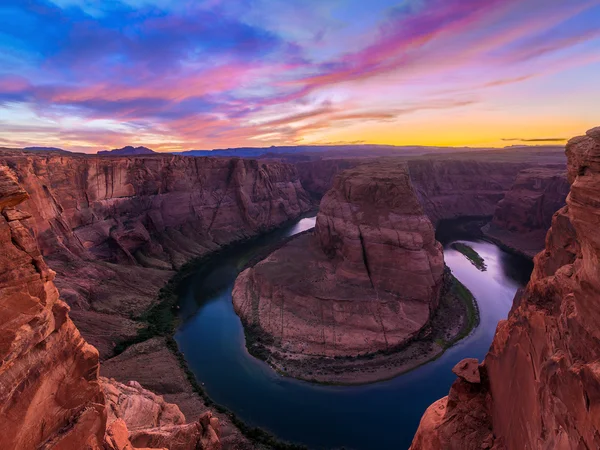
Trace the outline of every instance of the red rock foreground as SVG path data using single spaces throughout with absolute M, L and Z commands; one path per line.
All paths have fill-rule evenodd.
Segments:
M 219 423 L 208 413 L 196 422 L 185 425 L 185 418 L 177 406 L 165 403 L 163 399 L 143 389 L 135 383 L 128 387 L 99 377 L 98 351 L 83 339 L 69 317 L 69 307 L 60 299 L 53 281 L 55 273 L 46 266 L 34 237 L 23 222 L 31 216 L 15 207 L 29 197 L 6 167 L 0 168 L 0 449 L 87 449 L 130 450 L 134 448 L 168 448 L 172 450 L 219 449 Z
M 444 268 L 442 246 L 436 241 L 433 225 L 422 209 L 412 186 L 406 164 L 397 164 L 393 167 L 378 165 L 367 165 L 346 171 L 337 177 L 334 186 L 323 198 L 314 234 L 307 234 L 295 239 L 254 267 L 242 272 L 236 282 L 233 295 L 235 309 L 245 323 L 272 339 L 275 351 L 286 352 L 292 359 L 301 355 L 320 356 L 355 356 L 398 347 L 415 337 L 426 324 L 437 307 Z
M 478 368 L 480 380 L 472 377 L 469 363 L 466 372 L 458 370 L 459 379 L 454 383 L 448 396 L 431 405 L 423 417 L 412 445 L 411 450 L 530 449 L 600 449 L 600 306 L 600 127 L 589 131 L 586 136 L 572 139 L 567 146 L 568 178 L 571 188 L 566 205 L 554 215 L 544 251 L 536 256 L 534 272 L 526 290 L 516 297 L 508 319 L 499 323 L 492 345 L 484 361 Z

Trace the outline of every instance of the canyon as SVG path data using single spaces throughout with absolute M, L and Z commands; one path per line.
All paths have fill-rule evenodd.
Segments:
M 292 166 L 285 164 L 232 159 L 192 158 L 169 156 L 120 158 L 73 156 L 35 156 L 5 152 L 0 155 L 0 163 L 12 169 L 31 198 L 21 206 L 30 216 L 26 222 L 35 232 L 43 255 L 58 275 L 57 284 L 62 296 L 73 309 L 73 315 L 88 342 L 98 348 L 103 359 L 112 355 L 115 344 L 138 333 L 135 320 L 151 307 L 159 290 L 181 265 L 194 258 L 209 254 L 231 243 L 249 238 L 274 228 L 310 210 L 311 204 Z
M 306 234 L 293 240 L 253 267 L 241 273 L 236 282 L 233 292 L 234 307 L 246 325 L 273 342 L 266 346 L 289 366 L 290 361 L 315 357 L 356 356 L 399 347 L 411 340 L 422 330 L 438 307 L 444 269 L 442 247 L 436 240 L 433 226 L 423 211 L 410 182 L 408 168 L 402 164 L 392 168 L 376 165 L 364 165 L 341 173 L 335 180 L 334 186 L 322 199 L 314 233 Z
M 410 339 L 430 319 L 443 275 L 433 229 L 442 221 L 467 216 L 493 218 L 499 229 L 521 221 L 518 211 L 498 205 L 513 190 L 520 173 L 536 166 L 534 154 L 508 158 L 502 151 L 497 155 L 445 155 L 446 161 L 434 157 L 317 159 L 299 161 L 271 158 L 262 160 L 154 155 L 129 157 L 69 155 L 53 152 L 27 152 L 0 149 L 2 201 L 7 255 L 26 253 L 30 256 L 8 257 L 3 264 L 6 280 L 26 280 L 19 284 L 7 284 L 1 298 L 8 315 L 2 338 L 8 359 L 0 368 L 6 403 L 2 413 L 18 419 L 7 424 L 7 439 L 32 447 L 65 439 L 65 425 L 75 441 L 115 447 L 172 447 L 183 435 L 200 447 L 251 448 L 255 446 L 234 426 L 227 414 L 214 412 L 195 391 L 164 334 L 140 340 L 148 311 L 158 304 L 163 286 L 191 260 L 205 257 L 276 228 L 311 211 L 345 169 L 356 172 L 343 183 L 361 188 L 367 176 L 379 180 L 382 205 L 394 204 L 408 229 L 417 226 L 419 232 L 400 242 L 391 252 L 377 250 L 368 256 L 382 266 L 398 256 L 408 260 L 410 254 L 430 263 L 417 266 L 414 287 L 419 287 L 419 297 L 412 300 L 417 320 L 387 337 L 375 331 L 369 345 L 357 344 L 356 333 L 349 339 L 345 354 L 384 349 Z M 376 287 L 385 296 L 400 288 L 389 284 L 396 274 L 366 267 L 355 236 L 358 229 L 369 248 L 387 248 L 389 234 L 397 224 L 367 219 L 375 216 L 369 197 L 354 199 L 361 191 L 335 190 L 323 199 L 317 233 L 324 241 L 301 235 L 302 250 L 323 251 L 339 260 L 334 267 L 324 252 L 322 264 L 329 266 L 328 276 L 356 281 L 359 289 L 372 295 Z M 555 187 L 526 189 L 542 193 L 541 219 L 527 226 L 532 229 L 545 226 L 544 217 L 563 191 L 556 180 Z M 384 195 L 396 183 L 411 192 L 409 205 L 395 204 L 395 197 Z M 344 211 L 355 203 L 363 210 L 360 226 L 352 226 Z M 29 411 L 27 399 L 37 395 L 48 404 L 49 418 L 42 420 L 43 402 Z M 384 180 L 377 165 L 391 165 L 397 170 L 392 180 Z M 138 423 L 134 418 L 148 408 L 161 412 Z M 31 391 L 12 388 L 29 376 Z M 68 366 L 72 372 L 58 383 L 51 382 Z M 65 389 L 77 393 L 72 403 L 61 394 Z M 391 317 L 403 317 L 391 308 Z M 135 409 L 115 413 L 126 406 Z
M 99 350 L 101 361 L 114 356 L 116 346 L 121 342 L 135 338 L 145 325 L 142 317 L 158 300 L 159 291 L 178 269 L 192 258 L 213 253 L 234 242 L 248 239 L 274 228 L 310 210 L 312 206 L 297 177 L 293 167 L 287 164 L 229 159 L 189 158 L 171 156 L 119 158 L 30 154 L 5 151 L 0 157 L 0 164 L 12 173 L 27 196 L 21 204 L 20 219 L 24 228 L 36 235 L 40 253 L 57 274 L 55 280 L 63 299 L 71 306 L 71 315 L 88 343 Z M 188 417 L 198 419 L 210 412 L 202 399 L 195 393 L 177 359 L 168 348 L 164 336 L 132 345 L 124 353 L 102 365 L 102 373 L 125 382 L 136 380 L 177 402 Z M 250 445 L 224 414 L 221 414 L 221 442 L 231 445 Z M 143 371 L 151 359 L 153 371 Z
M 99 377 L 99 352 L 84 340 L 69 317 L 69 308 L 60 298 L 53 281 L 55 274 L 45 263 L 38 246 L 25 221 L 32 216 L 17 207 L 29 198 L 8 169 L 3 166 L 0 170 L 0 272 L 0 298 L 2 302 L 0 313 L 0 443 L 5 449 L 88 449 L 129 450 L 135 442 L 138 449 L 152 442 L 152 447 L 186 450 L 198 449 L 215 450 L 221 448 L 219 440 L 219 421 L 208 412 L 195 422 L 185 424 L 185 418 L 176 405 L 166 403 L 162 398 L 146 391 L 134 383 L 127 386 Z
M 553 214 L 564 205 L 569 191 L 569 186 L 566 175 L 566 169 L 562 166 L 551 166 L 530 168 L 520 171 L 512 187 L 497 205 L 493 219 L 483 230 L 486 237 L 502 244 L 511 250 L 532 258 L 543 249 L 546 233 L 551 224 Z
M 596 405 L 600 388 L 600 373 L 598 369 L 598 332 L 600 321 L 597 305 L 600 288 L 599 272 L 600 246 L 598 236 L 600 185 L 600 128 L 587 131 L 586 136 L 574 138 L 567 145 L 569 194 L 564 207 L 554 214 L 544 250 L 535 257 L 534 272 L 525 290 L 517 295 L 508 319 L 499 323 L 491 348 L 482 363 L 468 361 L 456 367 L 458 377 L 448 395 L 430 406 L 424 415 L 412 445 L 411 450 L 456 449 L 551 449 L 597 448 L 600 444 L 600 421 Z
M 515 252 L 527 254 L 527 250 L 541 244 L 530 236 L 542 233 L 549 227 L 548 218 L 564 204 L 567 188 L 566 177 L 560 165 L 530 168 L 526 162 L 444 161 L 409 158 L 405 160 L 340 161 L 334 160 L 302 162 L 298 164 L 310 194 L 317 199 L 330 182 L 334 186 L 322 196 L 314 232 L 294 239 L 259 263 L 240 274 L 233 290 L 234 308 L 246 326 L 249 351 L 286 375 L 329 383 L 364 383 L 397 375 L 440 355 L 458 336 L 467 334 L 476 323 L 467 317 L 472 300 L 456 296 L 456 282 L 449 275 L 443 280 L 444 265 L 441 247 L 435 240 L 434 224 L 458 218 L 492 218 L 493 230 L 506 232 L 495 239 L 507 247 L 521 232 L 513 224 L 532 231 L 516 245 Z M 437 314 L 442 289 L 445 309 Z M 340 361 L 340 357 L 357 359 Z

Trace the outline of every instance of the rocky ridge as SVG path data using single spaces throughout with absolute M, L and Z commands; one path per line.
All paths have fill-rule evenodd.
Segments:
M 568 142 L 566 152 L 568 159 L 568 180 L 571 186 L 566 205 L 553 216 L 551 228 L 546 238 L 546 248 L 536 256 L 533 275 L 524 292 L 517 294 L 508 319 L 499 323 L 492 345 L 484 361 L 479 367 L 480 383 L 460 377 L 453 385 L 448 396 L 433 404 L 425 413 L 412 445 L 411 450 L 456 449 L 557 449 L 598 448 L 600 444 L 600 416 L 595 406 L 600 392 L 599 346 L 600 312 L 596 304 L 600 294 L 600 239 L 598 233 L 600 218 L 600 127 Z
M 7 167 L 0 167 L 0 310 L 0 448 L 25 450 L 32 449 L 88 449 L 129 450 L 148 447 L 187 450 L 197 449 L 216 450 L 221 448 L 218 436 L 220 424 L 208 413 L 195 423 L 185 424 L 185 418 L 177 406 L 165 403 L 162 399 L 134 384 L 128 387 L 100 379 L 98 351 L 82 338 L 69 316 L 69 307 L 61 300 L 53 281 L 55 274 L 45 263 L 34 237 L 25 222 L 31 218 L 30 213 L 16 208 L 30 197 Z
M 442 247 L 436 240 L 433 225 L 423 211 L 411 184 L 407 165 L 401 164 L 392 167 L 373 164 L 361 166 L 338 175 L 333 187 L 322 200 L 314 234 L 306 234 L 292 241 L 255 266 L 241 273 L 235 284 L 233 296 L 235 310 L 246 324 L 273 340 L 274 351 L 287 353 L 288 358 L 306 357 L 356 356 L 399 347 L 412 340 L 429 321 L 438 304 L 444 269 Z

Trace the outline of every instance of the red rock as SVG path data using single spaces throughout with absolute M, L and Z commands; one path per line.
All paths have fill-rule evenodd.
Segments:
M 425 212 L 436 226 L 439 220 L 478 216 L 484 217 L 493 215 L 499 201 L 502 200 L 513 184 L 519 171 L 532 165 L 525 163 L 482 161 L 471 161 L 468 154 L 462 159 L 445 159 L 441 157 L 429 160 L 414 160 L 408 161 L 408 165 L 412 182 Z
M 600 310 L 597 305 L 600 294 L 600 202 L 600 141 L 593 129 L 587 136 L 572 139 L 567 146 L 568 176 L 571 187 L 566 206 L 554 215 L 546 241 L 546 249 L 535 258 L 535 268 L 530 281 L 523 293 L 517 295 L 508 319 L 499 323 L 492 345 L 485 359 L 485 372 L 479 390 L 467 390 L 459 379 L 451 389 L 444 417 L 424 421 L 413 442 L 412 450 L 483 448 L 491 445 L 499 449 L 567 449 L 600 447 L 600 411 L 597 406 L 600 395 L 600 372 L 598 366 L 600 355 Z M 474 428 L 473 414 L 481 417 L 481 426 Z M 425 442 L 423 434 L 432 434 Z
M 20 211 L 7 210 L 7 214 L 21 214 L 26 226 L 34 231 L 45 259 L 58 274 L 56 283 L 63 297 L 74 310 L 73 317 L 85 338 L 99 349 L 102 359 L 112 356 L 115 344 L 134 336 L 138 330 L 131 319 L 138 317 L 152 306 L 160 289 L 179 267 L 193 258 L 208 254 L 231 242 L 252 237 L 276 227 L 307 212 L 311 207 L 309 196 L 302 187 L 295 168 L 290 164 L 230 158 L 195 158 L 167 155 L 136 157 L 107 157 L 53 154 L 39 155 L 14 152 L 0 152 L 0 162 L 10 166 L 31 198 L 20 205 Z M 21 188 L 5 198 L 25 198 L 26 194 Z
M 337 177 L 335 185 L 322 200 L 314 236 L 306 235 L 292 241 L 253 268 L 247 270 L 238 277 L 233 294 L 235 310 L 246 323 L 259 325 L 262 330 L 276 339 L 277 345 L 287 352 L 319 356 L 352 355 L 367 353 L 400 345 L 415 336 L 428 321 L 437 304 L 444 266 L 441 245 L 435 240 L 433 226 L 423 211 L 412 188 L 406 166 L 366 165 L 344 172 Z
M 473 358 L 466 358 L 461 361 L 454 366 L 452 372 L 464 380 L 470 383 L 475 384 L 479 384 L 481 381 L 479 370 L 479 364 L 477 359 Z
M 563 166 L 551 167 L 534 168 L 522 170 L 508 193 L 498 204 L 492 222 L 483 230 L 487 236 L 494 239 L 511 248 L 532 258 L 543 249 L 546 233 L 550 226 L 554 213 L 564 206 L 569 187 L 566 177 L 566 171 Z
M 0 448 L 26 450 L 30 449 L 61 450 L 86 449 L 132 450 L 141 447 L 131 443 L 126 421 L 137 435 L 161 433 L 160 444 L 152 448 L 219 449 L 218 424 L 211 421 L 211 415 L 196 423 L 185 424 L 185 418 L 177 406 L 168 403 L 135 383 L 126 386 L 115 383 L 103 382 L 106 398 L 101 388 L 97 350 L 85 341 L 69 317 L 69 307 L 61 301 L 53 281 L 55 274 L 45 264 L 33 235 L 23 222 L 28 216 L 12 208 L 27 197 L 7 168 L 0 168 Z
M 102 395 L 98 382 L 98 352 L 85 342 L 67 315 L 68 307 L 62 302 L 52 281 L 54 274 L 44 263 L 34 238 L 13 211 L 5 212 L 5 208 L 15 206 L 28 197 L 5 167 L 0 172 L 0 206 L 3 213 L 0 217 L 0 448 L 12 449 L 61 448 L 101 448 L 106 420 Z

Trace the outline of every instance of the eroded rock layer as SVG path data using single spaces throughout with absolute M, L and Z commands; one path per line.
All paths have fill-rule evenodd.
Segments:
M 121 421 L 114 427 L 110 418 L 117 411 L 107 407 L 99 374 L 98 351 L 84 340 L 69 317 L 69 307 L 61 300 L 53 281 L 55 274 L 45 263 L 35 239 L 25 222 L 32 217 L 28 212 L 16 208 L 29 197 L 26 191 L 19 186 L 13 174 L 5 167 L 0 168 L 0 448 L 25 450 L 32 449 L 96 449 L 125 450 L 145 447 L 217 450 L 221 446 L 218 437 L 218 423 L 206 418 L 201 422 L 185 425 L 185 418 L 175 405 L 168 405 L 162 399 L 135 385 L 143 394 L 145 403 L 134 415 L 124 412 Z M 130 411 L 133 405 L 140 403 L 138 393 L 122 391 L 117 402 L 121 410 Z M 135 445 L 139 435 L 146 436 L 161 433 L 161 440 L 141 439 L 142 445 Z M 184 440 L 172 436 L 184 433 L 183 427 L 198 430 Z M 133 443 L 127 425 L 135 425 L 136 433 Z
M 557 210 L 564 206 L 569 189 L 566 173 L 566 168 L 562 166 L 550 166 L 522 170 L 506 195 L 497 205 L 492 222 L 484 230 L 486 235 L 512 249 L 532 258 L 543 249 L 546 234 L 551 225 L 552 217 Z
M 136 334 L 139 326 L 132 320 L 147 310 L 156 299 L 158 291 L 179 267 L 192 258 L 210 253 L 231 242 L 252 237 L 297 217 L 310 209 L 310 200 L 300 183 L 294 167 L 284 163 L 234 159 L 178 157 L 170 155 L 122 158 L 72 155 L 35 155 L 6 152 L 0 155 L 0 161 L 13 169 L 23 187 L 32 197 L 21 206 L 31 216 L 25 220 L 34 230 L 44 257 L 58 274 L 57 283 L 63 297 L 73 309 L 72 315 L 87 340 L 98 348 L 103 359 L 111 355 L 115 344 Z
M 412 445 L 412 450 L 451 449 L 591 449 L 600 447 L 600 413 L 597 408 L 600 392 L 600 309 L 597 304 L 600 297 L 600 202 L 600 128 L 588 131 L 587 136 L 572 139 L 567 146 L 568 178 L 571 188 L 566 205 L 554 215 L 544 251 L 535 257 L 535 267 L 531 280 L 523 293 L 517 295 L 508 319 L 499 323 L 492 345 L 483 363 L 479 367 L 480 381 L 463 377 L 455 382 L 448 396 L 431 406 L 424 415 Z
M 412 182 L 424 210 L 435 225 L 442 219 L 452 219 L 460 217 L 477 216 L 492 216 L 498 203 L 510 189 L 514 182 L 519 171 L 530 165 L 523 163 L 499 162 L 487 162 L 463 160 L 446 160 L 440 158 L 436 160 L 420 160 L 408 161 L 408 165 Z
M 403 163 L 394 166 L 370 164 L 346 171 L 337 177 L 334 186 L 322 200 L 315 233 L 302 236 L 272 254 L 265 260 L 240 274 L 236 282 L 233 295 L 235 309 L 247 325 L 257 327 L 273 339 L 275 347 L 289 353 L 319 356 L 354 355 L 369 353 L 398 346 L 413 338 L 427 322 L 437 305 L 444 265 L 441 245 L 435 239 L 433 226 L 421 207 L 411 184 L 407 166 Z

